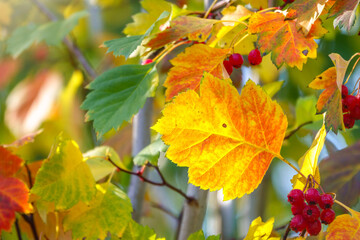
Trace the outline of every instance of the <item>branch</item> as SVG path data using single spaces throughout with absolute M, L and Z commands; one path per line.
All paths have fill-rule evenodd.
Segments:
M 128 174 L 136 176 L 142 180 L 144 182 L 157 186 L 165 186 L 178 193 L 181 195 L 190 203 L 190 202 L 196 205 L 197 205 L 197 201 L 196 199 L 185 194 L 184 192 L 177 188 L 173 186 L 165 180 L 162 174 L 157 166 L 149 165 L 155 168 L 161 179 L 161 182 L 156 182 L 149 179 L 143 176 L 143 173 L 139 171 L 140 172 L 135 172 L 129 171 L 120 167 L 114 162 L 112 161 L 110 157 L 107 157 L 107 160 L 120 171 L 124 172 Z
M 93 80 L 97 77 L 97 75 L 95 71 L 92 67 L 76 44 L 66 37 L 67 38 L 64 38 L 63 42 L 72 56 L 76 58 L 85 71 L 88 76 Z M 44 4 L 37 0 L 29 0 L 34 4 L 38 7 L 38 8 L 49 20 L 53 21 L 57 21 L 58 19 Z
M 284 137 L 284 140 L 288 139 L 293 135 L 304 126 L 309 124 L 313 123 L 313 121 L 310 121 L 303 123 L 300 125 L 295 129 L 291 131 L 288 135 Z
M 21 231 L 19 225 L 17 217 L 15 220 L 15 225 L 17 236 L 19 240 L 22 240 Z
M 170 210 L 166 208 L 162 205 L 158 203 L 152 202 L 151 201 L 151 206 L 160 210 L 167 214 L 176 220 L 179 221 L 179 217 Z

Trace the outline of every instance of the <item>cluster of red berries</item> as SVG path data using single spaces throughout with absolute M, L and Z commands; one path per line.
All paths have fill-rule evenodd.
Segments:
M 321 230 L 321 223 L 326 224 L 330 224 L 335 218 L 335 212 L 331 208 L 334 202 L 332 195 L 324 193 L 320 195 L 318 191 L 314 188 L 309 188 L 305 193 L 298 189 L 293 189 L 288 195 L 288 200 L 292 206 L 291 210 L 294 216 L 290 223 L 290 227 L 293 231 L 297 232 L 301 232 L 306 229 L 307 232 L 311 235 L 318 235 Z M 316 205 L 318 204 L 322 210 L 320 214 L 320 208 Z M 303 201 L 306 200 L 307 204 Z
M 360 95 L 354 96 L 350 94 L 349 96 L 348 92 L 348 88 L 344 85 L 342 85 L 342 104 L 343 118 L 344 124 L 346 128 L 351 128 L 355 125 L 355 120 L 360 120 Z
M 224 67 L 230 76 L 233 71 L 233 67 L 236 68 L 240 68 L 242 65 L 244 61 L 242 55 L 238 54 L 239 53 L 235 53 L 231 55 L 228 60 L 224 60 L 223 63 Z M 248 60 L 251 65 L 257 65 L 261 63 L 262 61 L 262 57 L 259 50 L 257 49 L 251 50 L 248 56 Z

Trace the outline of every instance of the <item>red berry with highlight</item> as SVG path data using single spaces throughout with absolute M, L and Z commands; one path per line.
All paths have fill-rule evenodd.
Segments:
M 257 65 L 261 63 L 262 61 L 262 57 L 259 50 L 257 49 L 255 49 L 251 51 L 250 52 L 248 56 L 248 60 L 251 65 Z
M 315 205 L 307 205 L 303 210 L 302 215 L 306 221 L 311 222 L 312 222 L 318 219 L 320 215 L 320 211 L 318 207 Z
M 356 97 L 352 95 L 347 95 L 344 99 L 344 101 L 342 101 L 343 106 L 343 110 L 344 109 L 348 111 L 344 111 L 342 112 L 352 111 L 355 107 L 357 105 L 357 101 L 358 101 Z
M 151 59 L 145 59 L 142 63 L 142 65 L 144 65 L 152 63 L 154 61 Z
M 320 198 L 319 205 L 322 209 L 324 209 L 331 208 L 334 202 L 332 195 L 328 194 L 322 194 Z
M 335 212 L 331 209 L 324 209 L 321 213 L 320 218 L 322 223 L 326 224 L 330 224 L 335 218 Z
M 224 59 L 223 64 L 228 74 L 229 74 L 230 76 L 233 71 L 233 69 L 232 64 L 227 60 L 225 60 Z
M 344 85 L 342 85 L 342 90 L 341 91 L 343 100 L 348 94 L 348 88 Z
M 320 199 L 320 195 L 318 191 L 314 188 L 311 188 L 307 190 L 305 194 L 305 199 L 309 205 L 314 205 L 318 203 Z
M 287 196 L 288 198 L 288 202 L 293 205 L 298 204 L 302 204 L 304 201 L 304 194 L 301 190 L 297 189 L 292 189 L 294 190 L 291 190 Z
M 306 229 L 308 233 L 312 236 L 318 235 L 320 233 L 321 229 L 321 224 L 320 220 L 316 219 L 318 220 L 313 221 L 315 222 L 310 222 L 307 224 L 307 228 Z
M 239 53 L 235 53 L 233 54 L 229 57 L 229 61 L 232 65 L 232 66 L 236 68 L 240 68 L 241 67 L 243 63 L 243 59 L 242 55 L 238 54 Z
M 291 210 L 293 214 L 293 215 L 302 214 L 304 208 L 307 206 L 305 202 L 301 202 L 303 203 L 299 203 L 291 206 Z
M 290 223 L 290 227 L 293 231 L 297 232 L 301 232 L 302 231 L 306 228 L 307 224 L 306 220 L 304 219 L 302 215 L 295 215 L 292 219 Z
M 345 127 L 349 129 L 353 127 L 355 123 L 355 119 L 351 116 L 351 113 L 347 113 L 343 115 L 343 120 Z

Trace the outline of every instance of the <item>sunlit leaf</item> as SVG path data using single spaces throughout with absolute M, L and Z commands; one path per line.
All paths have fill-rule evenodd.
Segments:
M 0 145 L 0 175 L 7 177 L 13 176 L 21 167 L 24 161 L 19 157 L 14 154 L 9 150 Z
M 100 136 L 113 128 L 118 129 L 124 121 L 130 121 L 133 115 L 137 113 L 144 104 L 146 100 L 151 94 L 156 86 L 152 85 L 152 81 L 157 73 L 156 70 L 154 62 L 153 64 L 139 65 L 123 65 L 110 70 L 97 77 L 88 87 L 92 90 L 87 96 L 81 107 L 87 111 L 87 121 L 94 120 L 93 126 Z
M 159 33 L 147 43 L 144 45 L 153 49 L 157 49 L 167 44 L 182 38 L 187 36 L 189 40 L 194 41 L 202 42 L 206 40 L 212 31 L 213 25 L 218 21 L 214 20 L 206 19 L 196 17 L 186 16 L 181 16 L 171 21 L 171 27 Z
M 132 206 L 129 198 L 122 190 L 111 184 L 104 184 L 102 185 L 97 185 L 97 191 L 93 200 L 88 204 L 79 204 L 72 208 L 64 220 L 64 227 L 66 231 L 71 230 L 74 239 L 81 239 L 85 238 L 90 240 L 103 239 L 106 237 L 108 232 L 115 235 L 121 235 L 131 219 Z
M 326 133 L 325 125 L 324 124 L 317 134 L 312 144 L 307 152 L 299 159 L 298 163 L 300 168 L 300 172 L 306 177 L 311 174 L 320 185 L 320 179 L 318 165 L 318 158 L 323 147 L 325 141 Z M 294 189 L 298 189 L 302 190 L 304 187 L 306 183 L 306 179 L 303 178 L 300 174 L 296 174 L 291 181 L 292 181 Z
M 263 89 L 268 95 L 268 96 L 272 98 L 281 88 L 284 82 L 285 81 L 275 81 L 277 82 L 272 82 L 264 85 L 263 88 Z
M 16 178 L 12 177 L 4 177 L 0 175 L 0 233 L 2 229 L 3 230 L 10 231 L 12 225 L 15 220 L 15 212 L 29 213 L 32 208 L 28 201 L 29 197 L 28 193 L 29 191 L 26 185 L 20 180 Z
M 354 143 L 354 145 L 333 153 L 328 157 L 320 162 L 319 169 L 320 169 L 322 185 L 325 191 L 330 192 L 335 192 L 338 200 L 350 206 L 354 205 L 358 202 L 360 193 L 360 142 Z
M 82 154 L 78 146 L 74 141 L 64 138 L 61 134 L 57 138 L 56 142 L 53 146 L 48 159 L 44 161 L 37 175 L 33 188 L 31 189 L 31 193 L 38 195 L 42 200 L 55 203 L 56 209 L 69 209 L 80 201 L 87 203 L 92 199 L 95 193 L 95 182 L 90 170 L 86 163 L 83 160 Z
M 167 157 L 180 166 L 189 167 L 189 182 L 204 189 L 217 190 L 223 188 L 225 200 L 233 199 L 252 192 L 260 183 L 274 156 L 279 154 L 287 126 L 287 119 L 279 105 L 270 99 L 262 89 L 249 80 L 239 96 L 237 90 L 228 82 L 206 73 L 200 86 L 200 95 L 192 90 L 179 94 L 163 111 L 163 116 L 153 128 L 160 133 L 165 144 L 170 145 L 167 151 Z
M 256 13 L 251 16 L 249 23 L 249 33 L 256 34 L 258 35 L 258 39 L 257 43 L 261 53 L 266 54 L 272 52 L 272 62 L 279 68 L 285 63 L 291 67 L 297 66 L 296 67 L 301 70 L 304 63 L 306 63 L 308 58 L 316 58 L 317 54 L 317 45 L 313 38 L 320 37 L 324 34 L 324 30 L 321 26 L 321 22 L 317 21 L 312 28 L 311 34 L 305 36 L 302 32 L 297 30 L 295 20 L 284 20 L 287 18 L 282 13 L 276 12 L 262 12 L 260 13 Z
M 268 7 L 268 1 L 266 0 L 241 0 L 245 3 L 250 3 L 252 7 L 259 9 L 264 9 Z
M 358 6 L 360 1 L 358 0 L 346 0 L 348 1 L 341 0 L 337 0 L 332 7 L 329 12 L 329 17 L 335 17 L 334 24 L 333 22 L 334 27 L 339 26 L 340 28 L 344 27 L 345 29 L 349 31 L 353 25 L 355 21 L 356 14 L 356 10 Z
M 343 214 L 336 217 L 334 221 L 330 224 L 327 230 L 328 233 L 326 237 L 326 240 L 355 240 L 360 239 L 360 213 L 356 211 L 349 208 L 348 207 L 348 211 L 350 211 L 351 215 L 347 214 Z
M 160 153 L 166 151 L 167 147 L 163 142 L 161 139 L 157 139 L 157 140 L 153 142 L 146 147 L 142 150 L 135 156 L 133 160 L 135 165 L 143 165 L 147 163 L 148 162 L 152 164 L 153 165 L 157 165 L 158 160 Z
M 329 55 L 333 62 L 335 66 L 330 68 L 326 70 L 315 78 L 308 86 L 315 89 L 325 89 L 320 95 L 316 106 L 318 114 L 326 112 L 325 119 L 325 127 L 328 132 L 331 128 L 336 134 L 339 128 L 340 130 L 345 129 L 343 121 L 342 107 L 341 96 L 341 88 L 349 61 L 345 61 L 340 55 L 333 53 Z
M 82 11 L 74 14 L 65 20 L 61 20 L 53 22 L 47 23 L 41 26 L 29 25 L 23 27 L 17 28 L 7 42 L 7 53 L 8 53 L 15 57 L 19 56 L 22 52 L 28 48 L 34 43 L 44 41 L 49 45 L 59 45 L 66 35 L 70 33 L 73 28 L 78 24 L 79 19 L 84 17 L 88 15 L 87 11 Z
M 259 217 L 252 221 L 252 222 L 249 228 L 249 230 L 244 240 L 268 240 L 272 232 L 274 222 L 274 218 L 271 218 L 267 221 L 265 223 L 263 222 L 262 221 L 261 217 Z M 273 240 L 277 239 L 280 240 L 280 238 L 272 238 Z
M 139 224 L 132 220 L 130 220 L 128 225 L 122 237 L 122 239 L 135 240 L 154 240 L 156 239 L 156 235 L 153 229 L 152 229 L 147 226 L 146 226 Z
M 206 238 L 205 237 L 204 232 L 202 230 L 198 230 L 200 231 L 193 233 L 189 236 L 187 240 L 220 240 L 220 235 L 217 236 L 213 235 Z
M 307 122 L 314 122 L 319 121 L 323 119 L 323 115 L 317 115 L 316 112 L 316 106 L 317 98 L 314 95 L 298 98 L 296 104 L 295 108 L 296 116 L 296 124 L 295 128 Z
M 223 78 L 222 62 L 228 53 L 230 53 L 230 49 L 220 49 L 212 48 L 206 45 L 202 44 L 196 44 L 192 46 L 185 49 L 185 52 L 180 54 L 176 57 L 170 61 L 174 67 L 172 67 L 168 74 L 167 78 L 164 85 L 167 89 L 165 95 L 166 93 L 166 100 L 170 100 L 180 92 L 185 91 L 189 89 L 197 90 L 199 88 L 201 79 L 205 71 L 210 73 L 215 76 L 219 78 Z
M 303 30 L 306 36 L 308 34 L 312 26 L 319 17 L 324 9 L 325 5 L 328 0 L 296 0 L 291 5 L 288 10 L 295 10 L 296 12 L 296 22 Z

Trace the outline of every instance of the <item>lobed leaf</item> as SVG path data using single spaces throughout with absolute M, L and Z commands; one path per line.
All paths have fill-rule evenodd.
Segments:
M 206 45 L 202 44 L 196 44 L 192 46 L 185 49 L 185 52 L 178 55 L 170 61 L 173 66 L 169 72 L 164 84 L 165 87 L 167 88 L 165 93 L 167 102 L 169 101 L 175 96 L 179 93 L 188 90 L 186 89 L 198 90 L 204 72 L 208 72 L 217 77 L 222 78 L 223 74 L 222 63 L 226 55 L 230 53 L 230 49 L 222 49 L 212 48 Z
M 285 63 L 291 67 L 295 66 L 301 71 L 303 64 L 307 62 L 307 58 L 316 58 L 317 54 L 317 45 L 313 38 L 320 37 L 325 33 L 319 21 L 316 22 L 307 36 L 306 36 L 296 28 L 296 22 L 293 20 L 286 20 L 286 16 L 278 12 L 260 12 L 252 15 L 249 21 L 248 33 L 257 34 L 258 36 L 258 42 L 259 50 L 264 54 L 272 53 L 272 62 L 279 68 Z
M 135 165 L 144 165 L 149 162 L 149 163 L 153 165 L 157 165 L 159 156 L 160 156 L 160 152 L 165 152 L 167 148 L 167 147 L 163 142 L 161 139 L 157 139 L 139 152 L 134 158 L 133 160 Z
M 97 77 L 88 87 L 92 90 L 87 96 L 81 107 L 81 108 L 89 111 L 86 113 L 87 121 L 94 120 L 93 125 L 99 136 L 101 136 L 112 128 L 116 129 L 119 128 L 123 121 L 130 121 L 133 115 L 137 113 L 144 104 L 146 100 L 151 94 L 153 90 L 156 86 L 152 84 L 152 81 L 156 75 L 155 63 L 142 65 L 123 65 L 110 70 Z
M 47 160 L 45 160 L 37 174 L 33 188 L 31 189 L 31 193 L 38 195 L 43 200 L 49 202 L 55 202 L 55 209 L 69 209 L 80 201 L 87 203 L 92 199 L 96 191 L 95 186 L 95 181 L 88 166 L 83 160 L 82 154 L 78 146 L 74 141 L 64 138 L 61 134 L 56 138 L 56 142 L 53 146 L 49 156 Z
M 360 239 L 360 213 L 354 210 L 350 209 L 348 209 L 351 213 L 351 215 L 347 214 L 343 214 L 336 217 L 334 221 L 330 224 L 327 230 L 328 234 L 326 236 L 326 240 L 353 240 Z
M 90 240 L 105 239 L 109 231 L 113 235 L 122 235 L 131 219 L 132 206 L 129 198 L 122 190 L 111 184 L 104 184 L 102 185 L 97 185 L 97 190 L 94 199 L 87 205 L 82 203 L 77 205 L 70 210 L 69 214 L 65 217 L 63 222 L 65 231 L 71 230 L 74 239 L 83 239 L 85 238 Z
M 274 218 L 271 218 L 267 221 L 265 223 L 263 222 L 262 221 L 261 217 L 259 217 L 252 221 L 252 222 L 249 228 L 249 230 L 244 240 L 280 240 L 280 238 L 270 237 L 270 236 L 272 232 L 274 222 Z
M 223 188 L 225 201 L 251 193 L 259 185 L 273 158 L 279 154 L 287 126 L 287 119 L 277 102 L 272 101 L 260 87 L 255 85 L 252 81 L 248 81 L 239 97 L 237 90 L 227 81 L 221 80 L 206 72 L 202 81 L 199 94 L 192 90 L 179 94 L 163 111 L 163 116 L 152 128 L 161 134 L 165 144 L 170 145 L 166 155 L 169 159 L 180 166 L 189 167 L 189 182 L 204 189 L 217 190 Z
M 133 240 L 154 240 L 156 239 L 156 235 L 153 229 L 152 229 L 147 226 L 146 226 L 139 224 L 132 220 L 130 220 L 128 225 L 123 235 L 122 234 L 122 239 Z
M 6 177 L 10 177 L 14 175 L 21 167 L 24 161 L 19 157 L 15 155 L 9 150 L 6 148 L 2 146 L 0 146 L 0 176 Z

